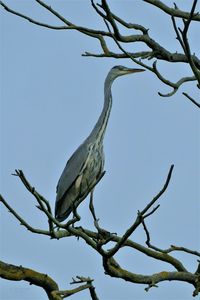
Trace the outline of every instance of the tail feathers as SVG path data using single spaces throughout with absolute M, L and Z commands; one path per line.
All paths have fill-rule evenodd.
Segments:
M 62 214 L 57 213 L 55 216 L 56 219 L 60 222 L 64 221 L 70 214 L 72 211 L 70 208 L 69 210 Z
M 67 202 L 65 198 L 58 200 L 57 202 L 56 200 L 55 213 L 55 218 L 60 222 L 64 221 L 70 214 L 72 212 L 72 208 L 71 203 L 70 204 L 68 200 Z

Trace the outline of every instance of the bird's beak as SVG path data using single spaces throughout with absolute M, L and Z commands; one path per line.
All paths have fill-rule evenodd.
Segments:
M 131 73 L 142 72 L 146 70 L 144 69 L 135 68 L 127 70 L 127 73 Z

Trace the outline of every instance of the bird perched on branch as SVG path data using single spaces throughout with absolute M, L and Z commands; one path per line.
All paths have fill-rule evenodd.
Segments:
M 109 72 L 105 80 L 104 87 L 104 103 L 102 111 L 95 126 L 89 135 L 73 154 L 67 163 L 58 182 L 57 189 L 57 193 L 55 209 L 55 218 L 59 221 L 65 220 L 70 214 L 87 196 L 92 191 L 103 175 L 104 163 L 103 141 L 112 105 L 112 100 L 111 87 L 113 82 L 117 77 L 125 75 L 144 71 L 143 69 L 129 68 L 122 66 L 114 66 Z

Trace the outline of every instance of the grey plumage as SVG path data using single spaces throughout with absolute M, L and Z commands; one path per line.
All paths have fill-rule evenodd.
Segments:
M 111 87 L 114 80 L 118 77 L 127 74 L 144 71 L 143 69 L 132 69 L 121 66 L 114 66 L 109 72 L 106 78 L 104 86 L 104 104 L 103 109 L 95 126 L 90 134 L 82 144 L 76 150 L 68 161 L 62 173 L 57 186 L 57 193 L 55 211 L 55 216 L 58 221 L 62 221 L 68 217 L 75 207 L 83 200 L 84 200 L 94 187 L 99 180 L 102 174 L 104 165 L 103 140 L 112 105 L 112 100 Z

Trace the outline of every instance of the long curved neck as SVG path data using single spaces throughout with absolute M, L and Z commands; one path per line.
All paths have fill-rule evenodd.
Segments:
M 111 78 L 108 73 L 108 75 L 106 78 L 104 85 L 104 105 L 101 113 L 97 122 L 88 138 L 90 139 L 94 139 L 96 141 L 101 142 L 103 139 L 107 125 L 110 114 L 111 109 L 112 105 L 112 100 L 111 87 L 114 80 L 114 78 Z

